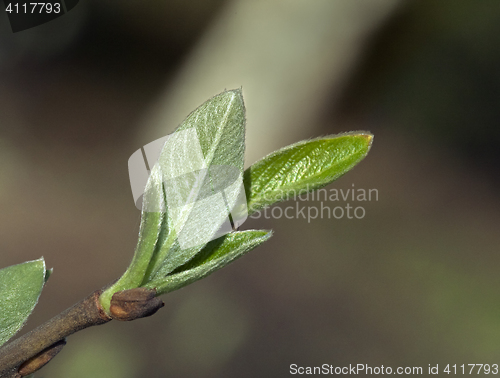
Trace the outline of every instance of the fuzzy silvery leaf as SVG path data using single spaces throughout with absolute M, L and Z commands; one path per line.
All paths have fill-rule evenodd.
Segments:
M 193 111 L 165 143 L 158 162 L 161 168 L 165 192 L 168 228 L 169 232 L 159 243 L 150 264 L 144 283 L 156 276 L 161 269 L 161 274 L 166 274 L 188 261 L 208 242 L 217 236 L 217 232 L 222 228 L 229 232 L 231 228 L 228 216 L 229 210 L 233 208 L 243 189 L 242 183 L 245 143 L 245 111 L 241 90 L 231 90 L 222 93 L 212 98 Z
M 43 258 L 37 260 L 31 261 L 1 269 L 0 272 L 0 346 L 6 342 L 22 328 L 37 303 L 45 282 L 46 272 L 47 272 Z
M 178 289 L 205 277 L 228 264 L 268 240 L 272 235 L 272 231 L 258 230 L 247 230 L 249 231 L 233 232 L 210 242 L 190 261 L 174 270 L 171 274 L 165 277 L 158 278 L 145 285 L 145 287 L 157 290 L 158 295 L 170 292 Z
M 372 144 L 373 135 L 367 132 L 353 132 L 339 135 L 298 142 L 281 149 L 267 156 L 251 166 L 244 174 L 244 181 L 248 204 L 249 214 L 270 205 L 322 187 L 332 182 L 350 170 L 366 156 Z

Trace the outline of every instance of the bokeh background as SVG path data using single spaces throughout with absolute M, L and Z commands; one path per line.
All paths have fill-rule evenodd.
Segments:
M 271 151 L 298 140 L 352 130 L 369 130 L 375 134 L 373 149 L 362 163 L 328 188 L 377 188 L 379 201 L 350 204 L 365 207 L 366 217 L 358 219 L 250 219 L 243 227 L 273 229 L 276 233 L 268 243 L 210 277 L 163 297 L 166 305 L 156 316 L 131 323 L 114 322 L 72 335 L 62 353 L 36 376 L 46 378 L 71 377 L 289 377 L 291 364 L 303 366 L 364 364 L 397 367 L 500 362 L 500 253 L 500 188 L 500 5 L 499 1 L 296 0 L 128 0 L 82 0 L 68 15 L 36 28 L 13 34 L 3 11 L 0 20 L 0 267 L 42 257 L 54 271 L 25 330 L 31 329 L 119 276 L 129 263 L 136 241 L 140 215 L 132 200 L 126 160 L 137 148 L 172 131 L 190 111 L 221 90 L 242 86 L 247 108 L 247 166 Z

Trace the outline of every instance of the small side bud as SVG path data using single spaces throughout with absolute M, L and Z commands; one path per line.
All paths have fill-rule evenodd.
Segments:
M 19 368 L 18 373 L 20 377 L 24 377 L 31 374 L 35 372 L 44 366 L 58 354 L 66 344 L 66 340 L 64 339 L 53 344 L 22 364 Z
M 150 316 L 157 312 L 164 305 L 163 301 L 156 297 L 156 289 L 136 288 L 133 289 L 116 292 L 112 297 L 110 304 L 110 313 L 112 318 L 121 321 L 129 321 Z

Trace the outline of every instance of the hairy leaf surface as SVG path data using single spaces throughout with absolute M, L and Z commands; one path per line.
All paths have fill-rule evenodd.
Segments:
M 43 258 L 8 267 L 0 270 L 0 346 L 6 342 L 22 328 L 37 303 L 45 282 L 46 272 L 45 263 Z
M 279 202 L 322 187 L 332 182 L 350 170 L 366 156 L 371 146 L 373 135 L 366 132 L 357 132 L 305 141 L 290 145 L 271 154 L 256 163 L 246 170 L 244 176 L 244 183 L 247 197 L 249 214 L 259 210 L 274 203 Z
M 242 181 L 245 140 L 245 111 L 241 90 L 232 90 L 221 93 L 209 100 L 192 112 L 167 141 L 160 155 L 159 162 L 162 172 L 165 191 L 169 233 L 162 242 L 149 267 L 146 280 L 152 279 L 160 270 L 165 274 L 188 261 L 212 238 L 228 218 L 228 209 L 234 205 L 241 188 L 236 184 Z M 226 184 L 225 198 L 214 190 L 221 182 Z M 220 196 L 218 201 L 214 200 L 214 193 Z M 213 167 L 224 167 L 215 171 Z M 176 242 L 181 247 L 175 249 Z
M 247 231 L 235 232 L 210 242 L 189 262 L 179 267 L 168 276 L 154 280 L 146 285 L 147 288 L 156 288 L 158 295 L 173 291 L 205 277 L 228 264 L 268 240 L 272 235 L 272 231 L 258 230 L 249 230 Z

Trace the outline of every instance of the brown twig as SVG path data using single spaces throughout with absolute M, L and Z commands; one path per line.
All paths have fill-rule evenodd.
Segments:
M 0 378 L 17 378 L 30 374 L 45 365 L 61 350 L 65 343 L 63 340 L 68 336 L 85 328 L 106 323 L 113 319 L 122 320 L 132 320 L 152 315 L 163 306 L 163 302 L 155 297 L 156 291 L 138 288 L 115 293 L 112 298 L 111 303 L 113 310 L 110 316 L 106 315 L 100 306 L 99 297 L 102 291 L 98 290 L 80 302 L 30 332 L 0 348 Z

